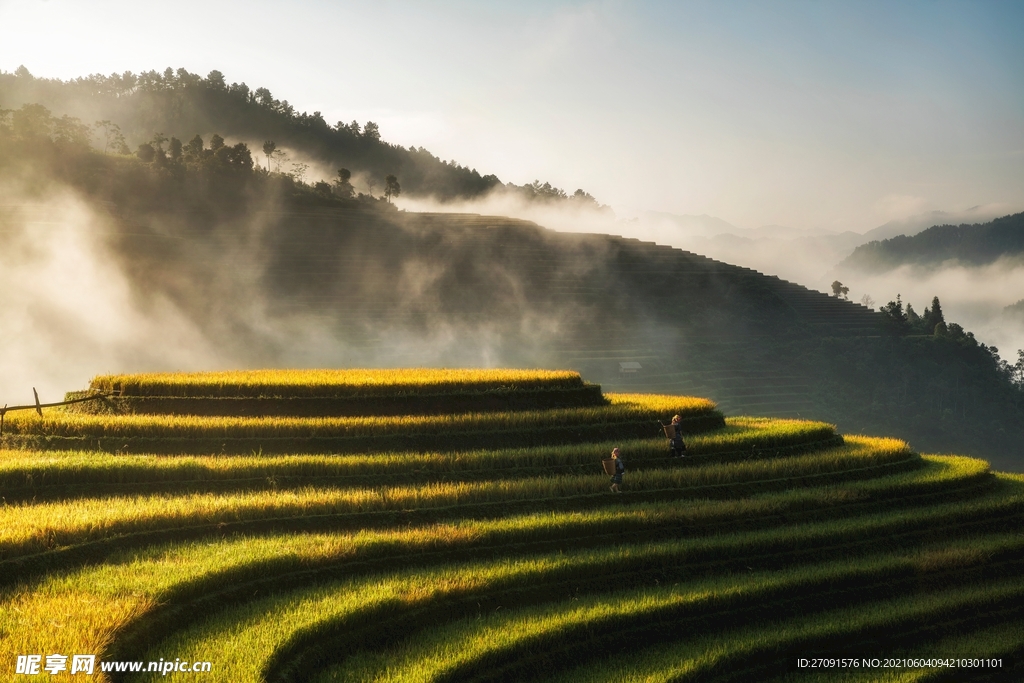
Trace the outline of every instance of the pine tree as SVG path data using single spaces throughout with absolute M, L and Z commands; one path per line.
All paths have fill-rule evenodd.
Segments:
M 928 333 L 934 333 L 935 328 L 941 323 L 945 328 L 945 322 L 939 299 L 936 295 L 933 299 L 931 307 L 925 309 L 923 318 L 925 322 L 926 329 Z

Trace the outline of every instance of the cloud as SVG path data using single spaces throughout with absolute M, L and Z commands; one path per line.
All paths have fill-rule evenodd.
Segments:
M 887 194 L 874 202 L 873 207 L 878 219 L 883 222 L 894 220 L 904 219 L 924 211 L 928 208 L 928 201 L 925 197 L 899 194 Z

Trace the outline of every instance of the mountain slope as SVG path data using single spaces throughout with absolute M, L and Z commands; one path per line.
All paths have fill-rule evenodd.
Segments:
M 953 448 L 994 459 L 1001 468 L 1022 468 L 1015 443 L 1022 437 L 1020 395 L 1005 380 L 989 351 L 972 339 L 902 338 L 888 333 L 883 314 L 775 278 L 676 249 L 614 236 L 557 233 L 525 221 L 467 214 L 417 214 L 364 209 L 298 209 L 266 218 L 259 251 L 266 259 L 245 260 L 248 299 L 258 300 L 267 319 L 303 338 L 330 339 L 332 364 L 361 366 L 475 363 L 576 369 L 613 390 L 706 395 L 718 401 L 726 413 L 813 417 L 837 423 L 843 430 L 893 433 L 928 448 Z M 224 263 L 208 256 L 224 240 L 243 236 L 190 225 L 189 231 L 166 233 L 175 217 L 162 218 L 163 233 L 122 235 L 115 248 L 126 268 L 149 287 L 173 298 L 207 329 L 222 329 L 226 318 L 269 363 L 283 353 L 221 304 L 194 305 L 197 293 L 181 283 L 209 282 Z
M 873 273 L 885 272 L 905 265 L 931 267 L 950 262 L 967 266 L 981 266 L 990 264 L 1004 257 L 1015 258 L 1024 253 L 1024 212 L 992 220 L 988 224 L 936 225 L 913 236 L 900 235 L 881 241 L 876 241 L 857 247 L 852 254 L 839 264 L 838 268 Z

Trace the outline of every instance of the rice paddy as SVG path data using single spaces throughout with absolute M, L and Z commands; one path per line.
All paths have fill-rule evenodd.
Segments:
M 100 376 L 93 380 L 87 392 L 70 392 L 67 398 L 94 399 L 75 404 L 73 412 L 112 414 L 134 413 L 219 416 L 249 416 L 274 413 L 311 417 L 324 416 L 394 416 L 562 408 L 606 405 L 600 386 L 585 383 L 577 372 L 558 371 L 403 369 L 399 370 L 329 370 L 221 372 Z
M 0 679 L 79 679 L 68 671 L 32 675 L 15 671 L 24 655 L 97 655 L 95 680 L 327 681 L 961 681 L 1006 674 L 1023 653 L 1024 477 L 991 473 L 986 462 L 963 456 L 920 455 L 899 439 L 836 434 L 832 425 L 812 421 L 721 417 L 710 400 L 675 396 L 609 395 L 546 408 L 509 398 L 589 387 L 572 371 L 352 371 L 276 371 L 97 377 L 90 388 L 132 397 L 251 401 L 260 414 L 161 414 L 149 403 L 122 402 L 116 412 L 59 411 L 6 417 L 0 472 Z M 799 668 L 799 656 L 1003 658 L 1004 669 L 914 667 L 831 670 Z M 366 396 L 381 414 L 311 415 L 292 399 Z M 498 393 L 503 403 L 459 412 L 391 412 L 407 396 L 486 402 Z M 210 661 L 207 673 L 106 671 L 99 663 Z M 675 413 L 683 416 L 688 457 L 672 458 L 660 429 Z M 611 493 L 600 461 L 617 445 L 626 464 L 622 494 Z
M 30 412 L 16 413 L 7 419 L 3 443 L 49 449 L 77 450 L 88 444 L 97 450 L 210 453 L 266 451 L 295 452 L 304 446 L 312 450 L 334 452 L 385 451 L 399 446 L 406 450 L 429 448 L 452 451 L 470 448 L 493 448 L 502 445 L 536 445 L 578 442 L 589 434 L 602 440 L 650 437 L 660 431 L 658 420 L 675 413 L 683 416 L 682 431 L 700 431 L 725 422 L 708 399 L 653 395 L 615 394 L 609 396 L 608 405 L 540 410 L 432 415 L 353 417 L 304 417 L 269 415 L 256 417 L 132 414 L 86 414 L 70 411 L 52 412 L 39 416 Z
M 90 383 L 90 389 L 101 392 L 112 392 L 124 396 L 231 397 L 251 397 L 255 398 L 308 396 L 317 397 L 354 395 L 451 394 L 516 389 L 568 389 L 585 385 L 579 373 L 570 371 L 499 369 L 445 369 L 412 368 L 383 370 L 353 369 L 224 371 L 220 372 L 128 374 L 96 376 Z

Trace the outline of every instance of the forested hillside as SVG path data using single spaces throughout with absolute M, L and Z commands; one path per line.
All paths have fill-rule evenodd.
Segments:
M 300 363 L 346 367 L 490 365 L 573 368 L 613 389 L 695 394 L 715 398 L 727 414 L 763 414 L 821 419 L 836 423 L 844 431 L 890 434 L 911 440 L 917 448 L 951 450 L 986 457 L 1002 469 L 1022 469 L 1019 446 L 1024 435 L 1023 366 L 1008 363 L 952 321 L 913 320 L 899 302 L 881 313 L 783 281 L 683 251 L 613 236 L 557 233 L 528 222 L 494 216 L 401 213 L 385 199 L 339 197 L 330 187 L 315 187 L 257 167 L 244 144 L 227 145 L 219 135 L 157 146 L 149 161 L 90 148 L 85 126 L 37 107 L 27 107 L 8 114 L 0 128 L 0 174 L 25 197 L 47 198 L 56 186 L 73 188 L 97 213 L 91 225 L 106 254 L 104 266 L 122 272 L 145 308 L 170 304 L 233 364 L 253 367 Z M 1 239 L 16 245 L 38 230 L 21 203 L 7 202 Z
M 937 225 L 912 236 L 901 235 L 881 241 L 873 241 L 859 247 L 837 267 L 841 270 L 850 269 L 873 273 L 885 272 L 904 265 L 930 267 L 946 263 L 968 266 L 981 266 L 993 263 L 1002 258 L 1021 258 L 1024 253 L 1024 212 L 1003 217 L 984 224 Z
M 13 73 L 0 72 L 0 108 L 17 109 L 26 104 L 41 104 L 58 116 L 70 116 L 98 130 L 88 131 L 106 151 L 136 152 L 142 145 L 161 147 L 173 137 L 185 142 L 197 135 L 218 134 L 253 145 L 250 152 L 271 169 L 314 183 L 319 178 L 304 178 L 306 161 L 319 162 L 329 168 L 344 168 L 359 177 L 368 194 L 383 194 L 387 176 L 396 176 L 404 193 L 444 200 L 478 198 L 494 190 L 513 193 L 527 200 L 567 202 L 598 211 L 597 201 L 582 189 L 571 194 L 538 180 L 520 187 L 452 161 L 443 161 L 422 147 L 405 148 L 386 142 L 376 122 L 327 122 L 319 112 L 299 112 L 286 100 L 278 100 L 267 88 L 251 88 L 244 83 L 228 83 L 224 75 L 214 70 L 205 78 L 182 69 L 105 75 L 96 74 L 69 81 L 33 77 L 23 66 Z M 271 141 L 275 147 L 263 158 L 262 145 Z

